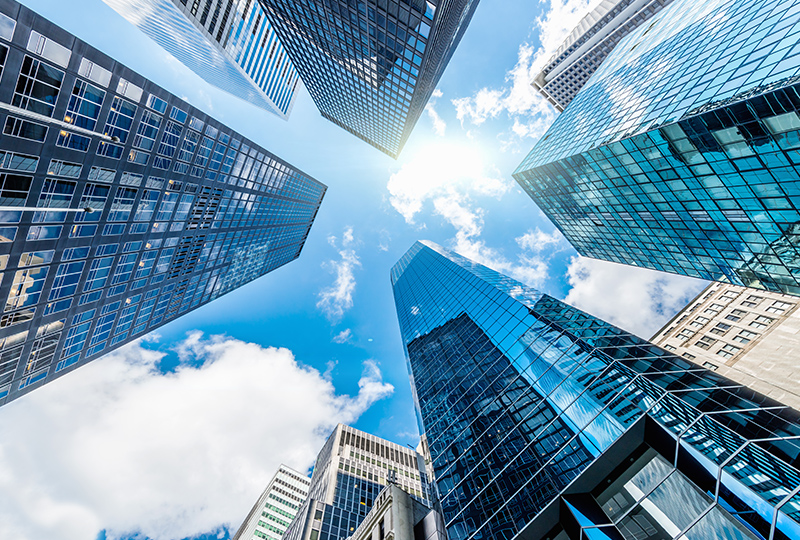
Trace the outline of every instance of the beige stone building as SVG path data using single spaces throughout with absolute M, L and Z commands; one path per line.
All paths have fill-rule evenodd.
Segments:
M 794 408 L 800 408 L 800 298 L 771 292 L 719 283 L 712 283 L 650 339 L 653 343 Z

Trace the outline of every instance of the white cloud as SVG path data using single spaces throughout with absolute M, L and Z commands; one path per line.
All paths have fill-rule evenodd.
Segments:
M 333 343 L 342 344 L 348 342 L 352 337 L 352 330 L 348 328 L 342 331 L 332 338 Z
M 108 529 L 110 538 L 138 533 L 158 540 L 189 537 L 224 527 L 236 528 L 281 462 L 306 471 L 325 439 L 338 422 L 353 423 L 371 404 L 392 394 L 392 386 L 383 382 L 376 363 L 366 362 L 356 396 L 339 395 L 317 370 L 300 365 L 288 349 L 267 348 L 219 336 L 206 339 L 194 332 L 180 347 L 185 360 L 173 373 L 161 374 L 156 367 L 163 354 L 143 347 L 140 342 L 129 345 L 4 407 L 0 419 L 0 538 L 10 540 L 42 538 L 65 540 L 95 538 L 101 529 Z
M 356 286 L 355 269 L 361 266 L 360 260 L 352 246 L 356 243 L 352 227 L 347 227 L 344 231 L 341 244 L 343 249 L 339 250 L 339 259 L 328 261 L 322 265 L 337 276 L 332 285 L 320 291 L 318 295 L 319 300 L 316 305 L 332 322 L 338 322 L 343 317 L 344 313 L 353 306 L 353 296 Z M 329 236 L 328 241 L 331 246 L 336 247 L 336 236 Z
M 574 257 L 570 262 L 567 275 L 571 288 L 565 300 L 569 304 L 614 324 L 647 340 L 708 284 L 703 280 L 641 268 L 581 257 Z
M 549 246 L 557 246 L 564 243 L 564 237 L 556 228 L 549 234 L 544 232 L 537 227 L 535 230 L 530 230 L 524 235 L 515 239 L 517 243 L 521 248 L 530 250 L 537 253 L 542 251 Z
M 541 95 L 531 86 L 531 82 L 583 16 L 599 4 L 600 0 L 550 0 L 547 12 L 536 20 L 535 27 L 539 41 L 539 48 L 527 43 L 520 44 L 516 65 L 506 74 L 504 87 L 498 88 L 482 88 L 473 96 L 453 99 L 452 102 L 456 109 L 456 115 L 463 125 L 467 121 L 478 127 L 488 119 L 495 118 L 504 113 L 514 121 L 511 131 L 517 137 L 539 139 L 555 118 L 555 111 Z
M 436 102 L 438 98 L 442 97 L 443 93 L 439 89 L 435 89 L 430 100 L 426 105 L 425 110 L 432 122 L 434 131 L 437 135 L 443 137 L 446 131 L 446 124 L 435 109 Z

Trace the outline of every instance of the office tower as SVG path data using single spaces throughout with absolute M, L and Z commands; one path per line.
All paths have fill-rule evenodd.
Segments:
M 423 458 L 413 450 L 344 425 L 338 424 L 318 454 L 312 476 L 307 499 L 298 512 L 296 517 L 283 536 L 283 540 L 343 540 L 353 534 L 368 514 L 385 486 L 394 485 L 406 492 L 414 500 L 424 505 L 429 505 L 428 481 L 425 474 Z
M 619 41 L 673 0 L 602 0 L 598 6 L 584 17 L 538 74 L 533 78 L 532 85 L 559 111 L 563 111 Z
M 406 351 L 420 426 L 430 453 L 438 495 L 450 540 L 481 539 L 669 539 L 674 538 L 779 539 L 800 538 L 800 413 L 529 287 L 429 242 L 416 243 L 392 269 L 391 275 L 401 332 Z
M 308 494 L 309 478 L 303 474 L 284 465 L 281 465 L 251 510 L 243 523 L 233 537 L 233 540 L 280 540 L 282 536 L 291 523 Z
M 462 36 L 478 4 L 478 0 L 370 0 L 362 2 L 339 0 L 259 0 L 322 116 L 391 156 L 397 157 L 416 123 Z
M 728 284 L 712 283 L 652 337 L 653 343 L 794 408 L 800 410 L 800 327 L 800 314 L 797 297 L 764 291 L 758 291 Z
M 287 120 L 293 106 L 298 75 L 257 0 L 102 0 L 208 83 Z
M 372 508 L 355 531 L 348 536 L 352 540 L 383 540 L 387 538 L 394 540 L 447 540 L 444 523 L 440 513 L 423 504 L 395 485 L 389 483 L 379 494 L 375 500 Z
M 793 53 L 800 24 L 793 15 L 800 1 L 713 0 L 705 2 L 676 0 L 619 43 L 517 169 L 516 180 L 582 255 L 621 263 L 790 294 L 800 294 L 800 259 L 796 248 L 800 234 L 800 194 L 797 187 L 797 139 L 800 128 L 799 57 Z
M 0 298 L 5 300 L 0 321 L 0 405 L 95 358 L 298 257 L 325 192 L 325 186 L 14 1 L 2 0 L 0 4 L 0 125 L 4 131 L 0 141 L 0 265 Z

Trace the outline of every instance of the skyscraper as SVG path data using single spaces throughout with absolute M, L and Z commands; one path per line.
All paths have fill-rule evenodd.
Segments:
M 307 500 L 298 511 L 297 516 L 283 536 L 283 540 L 343 540 L 353 534 L 371 510 L 376 500 L 386 486 L 395 485 L 409 494 L 411 498 L 425 505 L 429 504 L 428 482 L 422 456 L 410 449 L 344 425 L 339 424 L 327 440 L 317 457 L 312 476 Z
M 800 193 L 797 186 L 797 139 L 800 132 L 800 57 L 794 53 L 800 24 L 793 15 L 800 2 L 772 0 L 713 0 L 705 2 L 675 0 L 619 43 L 517 169 L 515 179 L 582 255 L 601 259 L 795 295 L 800 294 L 800 260 L 797 249 L 800 232 Z
M 234 535 L 232 540 L 280 540 L 291 523 L 308 494 L 309 478 L 299 472 L 284 465 L 281 465 L 251 510 L 243 523 Z
M 5 300 L 0 318 L 0 405 L 95 358 L 298 257 L 326 190 L 325 186 L 12 0 L 0 1 L 0 125 L 4 131 L 0 143 L 0 268 L 3 272 L 0 298 Z
M 121 0 L 102 0 L 181 62 L 210 84 L 287 120 L 293 106 L 298 75 L 257 0 Z
M 584 17 L 534 79 L 531 84 L 558 110 L 562 112 L 620 40 L 649 19 L 672 0 L 602 0 L 598 6 Z
M 670 538 L 783 539 L 800 537 L 800 413 L 509 278 L 429 242 L 417 243 L 397 263 L 391 273 L 401 333 L 406 350 L 419 423 L 431 455 L 435 486 L 450 540 L 483 539 L 659 539 Z
M 421 114 L 464 32 L 478 4 L 478 0 L 371 0 L 360 2 L 341 0 L 259 0 L 317 106 L 324 117 L 393 157 L 397 157 Z
M 800 355 L 800 314 L 796 297 L 765 291 L 758 291 L 728 284 L 712 283 L 658 331 L 651 339 L 653 343 L 788 405 L 800 411 L 800 364 L 796 361 Z

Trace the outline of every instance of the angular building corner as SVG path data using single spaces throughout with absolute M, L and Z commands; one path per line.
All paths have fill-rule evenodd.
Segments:
M 781 539 L 800 538 L 800 413 L 754 391 L 655 346 L 631 334 L 430 242 L 417 242 L 392 269 L 391 278 L 419 423 L 432 460 L 434 492 L 440 502 L 449 540 L 552 539 Z
M 394 158 L 398 156 L 426 105 L 469 23 L 479 0 L 369 0 L 362 2 L 339 0 L 259 0 L 322 116 Z
M 286 120 L 292 109 L 299 77 L 257 0 L 211 0 L 189 2 L 176 0 L 102 0 L 205 81 L 218 88 Z
M 324 185 L 14 1 L 0 0 L 0 203 L 0 298 L 4 300 L 0 324 L 0 405 L 7 402 L 299 257 L 326 190 Z M 91 213 L 75 211 L 87 207 L 97 210 Z
M 621 40 L 515 171 L 514 178 L 583 256 L 795 295 L 800 294 L 800 191 L 797 180 L 800 168 L 800 55 L 796 55 L 799 1 L 710 0 L 705 2 L 675 0 Z
M 339 423 L 330 435 L 317 456 L 306 501 L 302 504 L 290 526 L 281 537 L 285 540 L 337 540 L 349 538 L 361 540 L 391 538 L 398 540 L 446 540 L 440 533 L 440 523 L 430 511 L 430 494 L 423 456 L 411 449 Z M 429 536 L 415 537 L 416 527 Z

